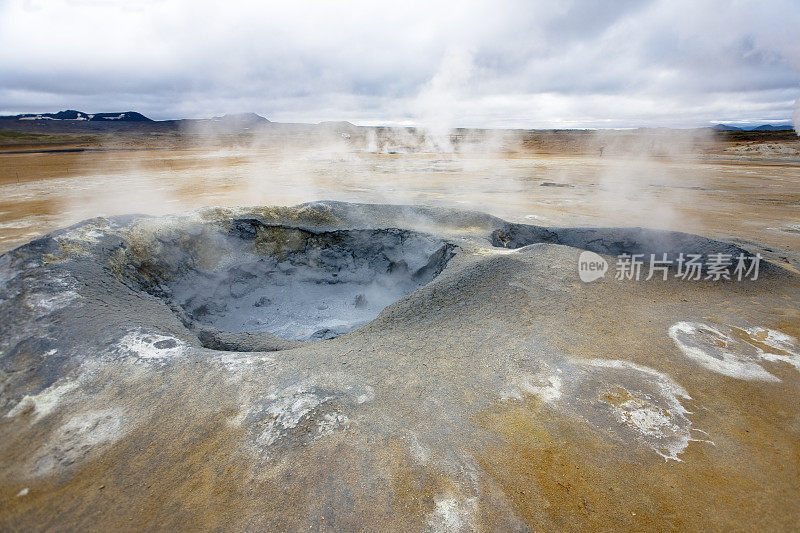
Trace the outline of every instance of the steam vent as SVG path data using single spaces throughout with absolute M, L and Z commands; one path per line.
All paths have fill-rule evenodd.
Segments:
M 678 530 L 798 529 L 800 438 L 800 279 L 796 265 L 754 244 L 715 241 L 688 234 L 631 228 L 571 229 L 512 224 L 482 213 L 435 208 L 319 202 L 289 208 L 205 209 L 185 216 L 96 218 L 54 233 L 0 256 L 0 530 L 179 530 L 494 531 L 639 529 Z M 621 253 L 677 257 L 681 252 L 761 259 L 758 279 L 687 281 L 671 270 L 647 280 L 615 279 L 614 264 Z M 610 266 L 604 278 L 581 282 L 577 258 L 589 250 Z

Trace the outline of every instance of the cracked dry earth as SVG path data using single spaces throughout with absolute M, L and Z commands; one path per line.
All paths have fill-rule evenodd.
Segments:
M 577 258 L 584 249 L 605 255 L 612 265 L 616 253 L 760 253 L 687 234 L 631 229 L 564 229 L 517 225 L 480 213 L 433 208 L 319 202 L 290 208 L 208 209 L 184 216 L 94 219 L 51 234 L 0 257 L 0 530 L 84 529 L 156 529 L 438 531 L 577 529 L 791 530 L 800 527 L 800 276 L 784 266 L 765 262 L 756 281 L 621 281 L 609 276 L 589 284 L 578 280 Z

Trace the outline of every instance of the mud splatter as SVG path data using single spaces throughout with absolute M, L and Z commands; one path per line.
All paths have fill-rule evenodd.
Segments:
M 545 370 L 537 374 L 515 378 L 510 389 L 501 396 L 501 400 L 517 400 L 532 396 L 559 412 L 588 422 L 627 444 L 637 443 L 648 447 L 666 459 L 679 460 L 679 456 L 691 440 L 691 423 L 687 416 L 688 412 L 681 403 L 680 399 L 690 399 L 688 393 L 668 376 L 650 368 L 619 360 L 587 359 L 583 360 L 565 360 L 556 368 Z
M 800 371 L 800 357 L 795 339 L 778 331 L 757 327 L 738 328 L 733 326 L 715 325 L 699 322 L 678 322 L 669 327 L 668 334 L 686 356 L 707 369 L 724 375 L 740 379 L 777 382 L 781 380 L 762 366 L 761 361 L 779 361 L 788 362 Z
M 428 531 L 439 533 L 453 533 L 469 531 L 475 531 L 474 517 L 477 509 L 477 502 L 476 498 L 466 498 L 449 495 L 436 500 L 435 510 L 429 515 L 428 522 Z
M 111 408 L 105 410 L 88 412 L 76 415 L 55 431 L 46 444 L 42 446 L 34 456 L 30 470 L 34 476 L 46 475 L 58 469 L 68 467 L 97 451 L 101 446 L 115 442 L 126 434 L 126 421 L 121 409 Z
M 547 403 L 552 403 L 559 399 L 562 394 L 563 382 L 560 375 L 561 369 L 557 369 L 551 374 L 527 374 L 514 379 L 513 385 L 505 392 L 501 395 L 501 399 L 505 400 L 512 399 L 520 399 L 523 395 L 527 394 L 535 396 Z
M 36 395 L 25 395 L 6 415 L 7 418 L 15 417 L 31 409 L 33 416 L 33 420 L 36 421 L 52 412 L 58 405 L 62 397 L 73 391 L 78 387 L 78 383 L 74 381 L 70 381 L 57 385 L 54 384 Z
M 340 389 L 318 386 L 310 381 L 287 387 L 248 408 L 244 408 L 230 423 L 252 428 L 255 444 L 259 450 L 269 455 L 272 448 L 278 446 L 306 445 L 333 433 L 349 429 L 352 421 L 348 411 L 372 399 L 375 395 L 370 386 Z
M 174 337 L 145 332 L 141 330 L 137 330 L 128 333 L 119 341 L 117 350 L 121 353 L 131 355 L 141 360 L 152 363 L 162 363 L 172 358 L 177 357 L 185 353 L 186 344 Z

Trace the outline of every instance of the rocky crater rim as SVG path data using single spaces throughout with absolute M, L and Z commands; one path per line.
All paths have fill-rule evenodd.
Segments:
M 637 228 L 562 228 L 515 224 L 479 212 L 416 206 L 318 202 L 291 207 L 207 208 L 186 214 L 157 217 L 130 215 L 91 219 L 49 234 L 0 257 L 0 298 L 30 294 L 31 306 L 14 308 L 11 319 L 21 321 L 99 298 L 110 311 L 109 324 L 122 329 L 139 326 L 175 335 L 192 344 L 218 350 L 256 352 L 288 349 L 302 342 L 335 338 L 375 319 L 383 309 L 435 279 L 459 249 L 459 264 L 482 260 L 488 244 L 497 247 L 488 253 L 503 253 L 536 244 L 556 244 L 606 255 L 633 254 L 666 254 L 671 261 L 680 253 L 723 254 L 760 253 L 775 265 L 762 261 L 760 274 L 797 275 L 776 265 L 791 262 L 782 250 L 773 250 L 754 242 L 725 242 L 685 233 Z M 127 309 L 130 292 L 113 289 L 120 281 L 147 299 L 149 307 Z M 572 269 L 573 252 L 564 249 L 564 267 Z M 110 290 L 112 305 L 102 300 Z
M 648 261 L 653 254 L 656 261 L 666 260 L 676 267 L 681 253 L 686 260 L 690 254 L 700 255 L 703 261 L 708 261 L 712 255 L 721 254 L 728 257 L 735 264 L 741 253 L 747 258 L 754 258 L 754 253 L 733 244 L 683 232 L 642 228 L 561 228 L 509 223 L 491 232 L 490 239 L 493 246 L 511 249 L 515 249 L 534 244 L 559 244 L 604 255 L 617 256 L 624 254 L 632 255 L 637 254 L 642 256 L 639 260 Z M 772 269 L 768 264 L 764 264 L 764 268 Z

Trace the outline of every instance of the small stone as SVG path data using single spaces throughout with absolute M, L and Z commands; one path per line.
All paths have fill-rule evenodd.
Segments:
M 153 346 L 159 349 L 166 349 L 175 348 L 177 345 L 177 341 L 174 339 L 166 339 L 154 343 Z
M 261 297 L 254 303 L 254 307 L 261 307 L 266 306 L 272 303 L 272 302 L 269 298 L 265 297 Z

